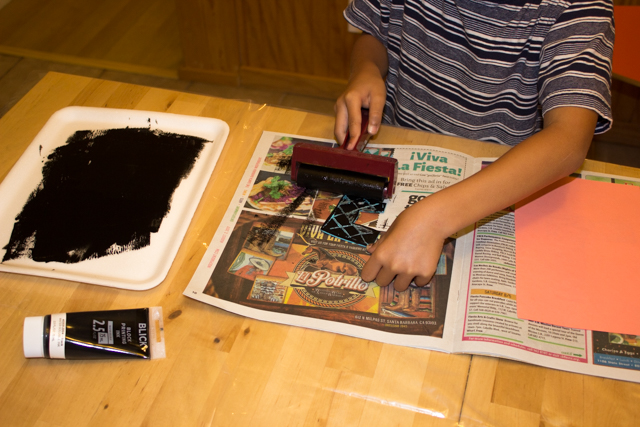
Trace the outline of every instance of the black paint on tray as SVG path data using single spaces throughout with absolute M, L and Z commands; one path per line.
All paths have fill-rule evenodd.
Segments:
M 188 176 L 207 141 L 201 138 L 141 128 L 124 128 L 95 131 L 78 131 L 48 156 L 43 168 L 43 180 L 34 191 L 16 219 L 3 261 L 24 257 L 40 262 L 56 262 L 73 263 L 139 249 L 149 245 L 151 234 L 158 231 L 163 220 L 170 210 L 172 196 L 182 179 Z

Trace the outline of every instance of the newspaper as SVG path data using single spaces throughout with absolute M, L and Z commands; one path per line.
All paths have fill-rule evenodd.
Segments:
M 365 247 L 323 233 L 320 228 L 341 199 L 341 195 L 302 189 L 291 182 L 289 169 L 291 150 L 297 142 L 334 145 L 334 141 L 264 131 L 232 201 L 184 295 L 241 315 L 261 320 L 328 331 L 387 343 L 454 353 L 486 354 L 568 371 L 629 381 L 640 382 L 640 337 L 610 332 L 577 330 L 517 318 L 515 276 L 515 221 L 513 207 L 496 213 L 446 240 L 435 275 L 428 285 L 397 292 L 392 286 L 382 287 L 361 280 L 359 273 L 369 257 Z M 495 159 L 472 157 L 459 152 L 429 146 L 369 144 L 367 152 L 397 158 L 399 167 L 396 193 L 381 213 L 363 212 L 355 223 L 383 233 L 406 207 L 477 172 Z M 583 172 L 581 178 L 640 185 L 640 180 Z

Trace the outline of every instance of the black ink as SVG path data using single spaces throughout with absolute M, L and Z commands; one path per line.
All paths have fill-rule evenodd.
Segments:
M 291 165 L 291 156 L 282 156 L 276 163 L 276 167 L 281 170 L 288 171 L 286 172 L 290 171 Z
M 181 310 L 177 310 L 173 312 L 167 318 L 172 320 L 178 317 L 182 314 L 182 312 Z
M 367 246 L 376 242 L 380 232 L 372 228 L 356 224 L 355 223 L 359 216 L 363 212 L 382 213 L 387 205 L 383 202 L 376 202 L 361 198 L 352 198 L 345 195 L 334 209 L 329 217 L 320 229 L 325 233 L 361 246 Z
M 156 233 L 170 209 L 172 196 L 182 179 L 188 176 L 207 141 L 201 138 L 144 129 L 124 128 L 95 131 L 78 131 L 48 157 L 43 167 L 43 180 L 34 191 L 16 219 L 3 261 L 24 257 L 40 262 L 54 261 L 72 263 L 138 249 L 149 245 L 151 233 Z
M 384 190 L 387 184 L 386 178 L 374 176 L 369 174 L 344 170 L 336 170 L 316 165 L 302 164 L 299 166 L 296 184 L 301 187 L 329 192 L 339 194 L 348 194 L 366 199 L 383 201 L 384 197 Z
M 256 227 L 252 229 L 247 238 L 247 242 L 258 247 L 260 247 L 268 243 L 276 237 L 280 228 L 291 214 L 293 214 L 310 194 L 306 190 L 301 194 L 290 204 L 284 208 L 275 216 L 270 219 L 264 227 Z

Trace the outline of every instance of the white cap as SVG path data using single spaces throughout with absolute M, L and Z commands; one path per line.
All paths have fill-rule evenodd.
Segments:
M 24 356 L 27 358 L 41 358 L 45 357 L 43 340 L 44 338 L 44 316 L 40 316 L 36 317 L 26 317 L 24 321 L 23 334 L 23 346 Z

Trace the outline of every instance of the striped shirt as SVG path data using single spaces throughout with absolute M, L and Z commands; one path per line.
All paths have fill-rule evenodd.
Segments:
M 611 64 L 614 36 L 612 0 L 410 0 L 354 0 L 344 12 L 345 18 L 353 25 L 381 41 L 388 51 L 389 68 L 386 80 L 387 94 L 383 123 L 514 146 L 541 129 L 543 114 L 556 107 L 576 106 L 594 110 L 599 116 L 595 133 L 605 132 L 611 125 Z

